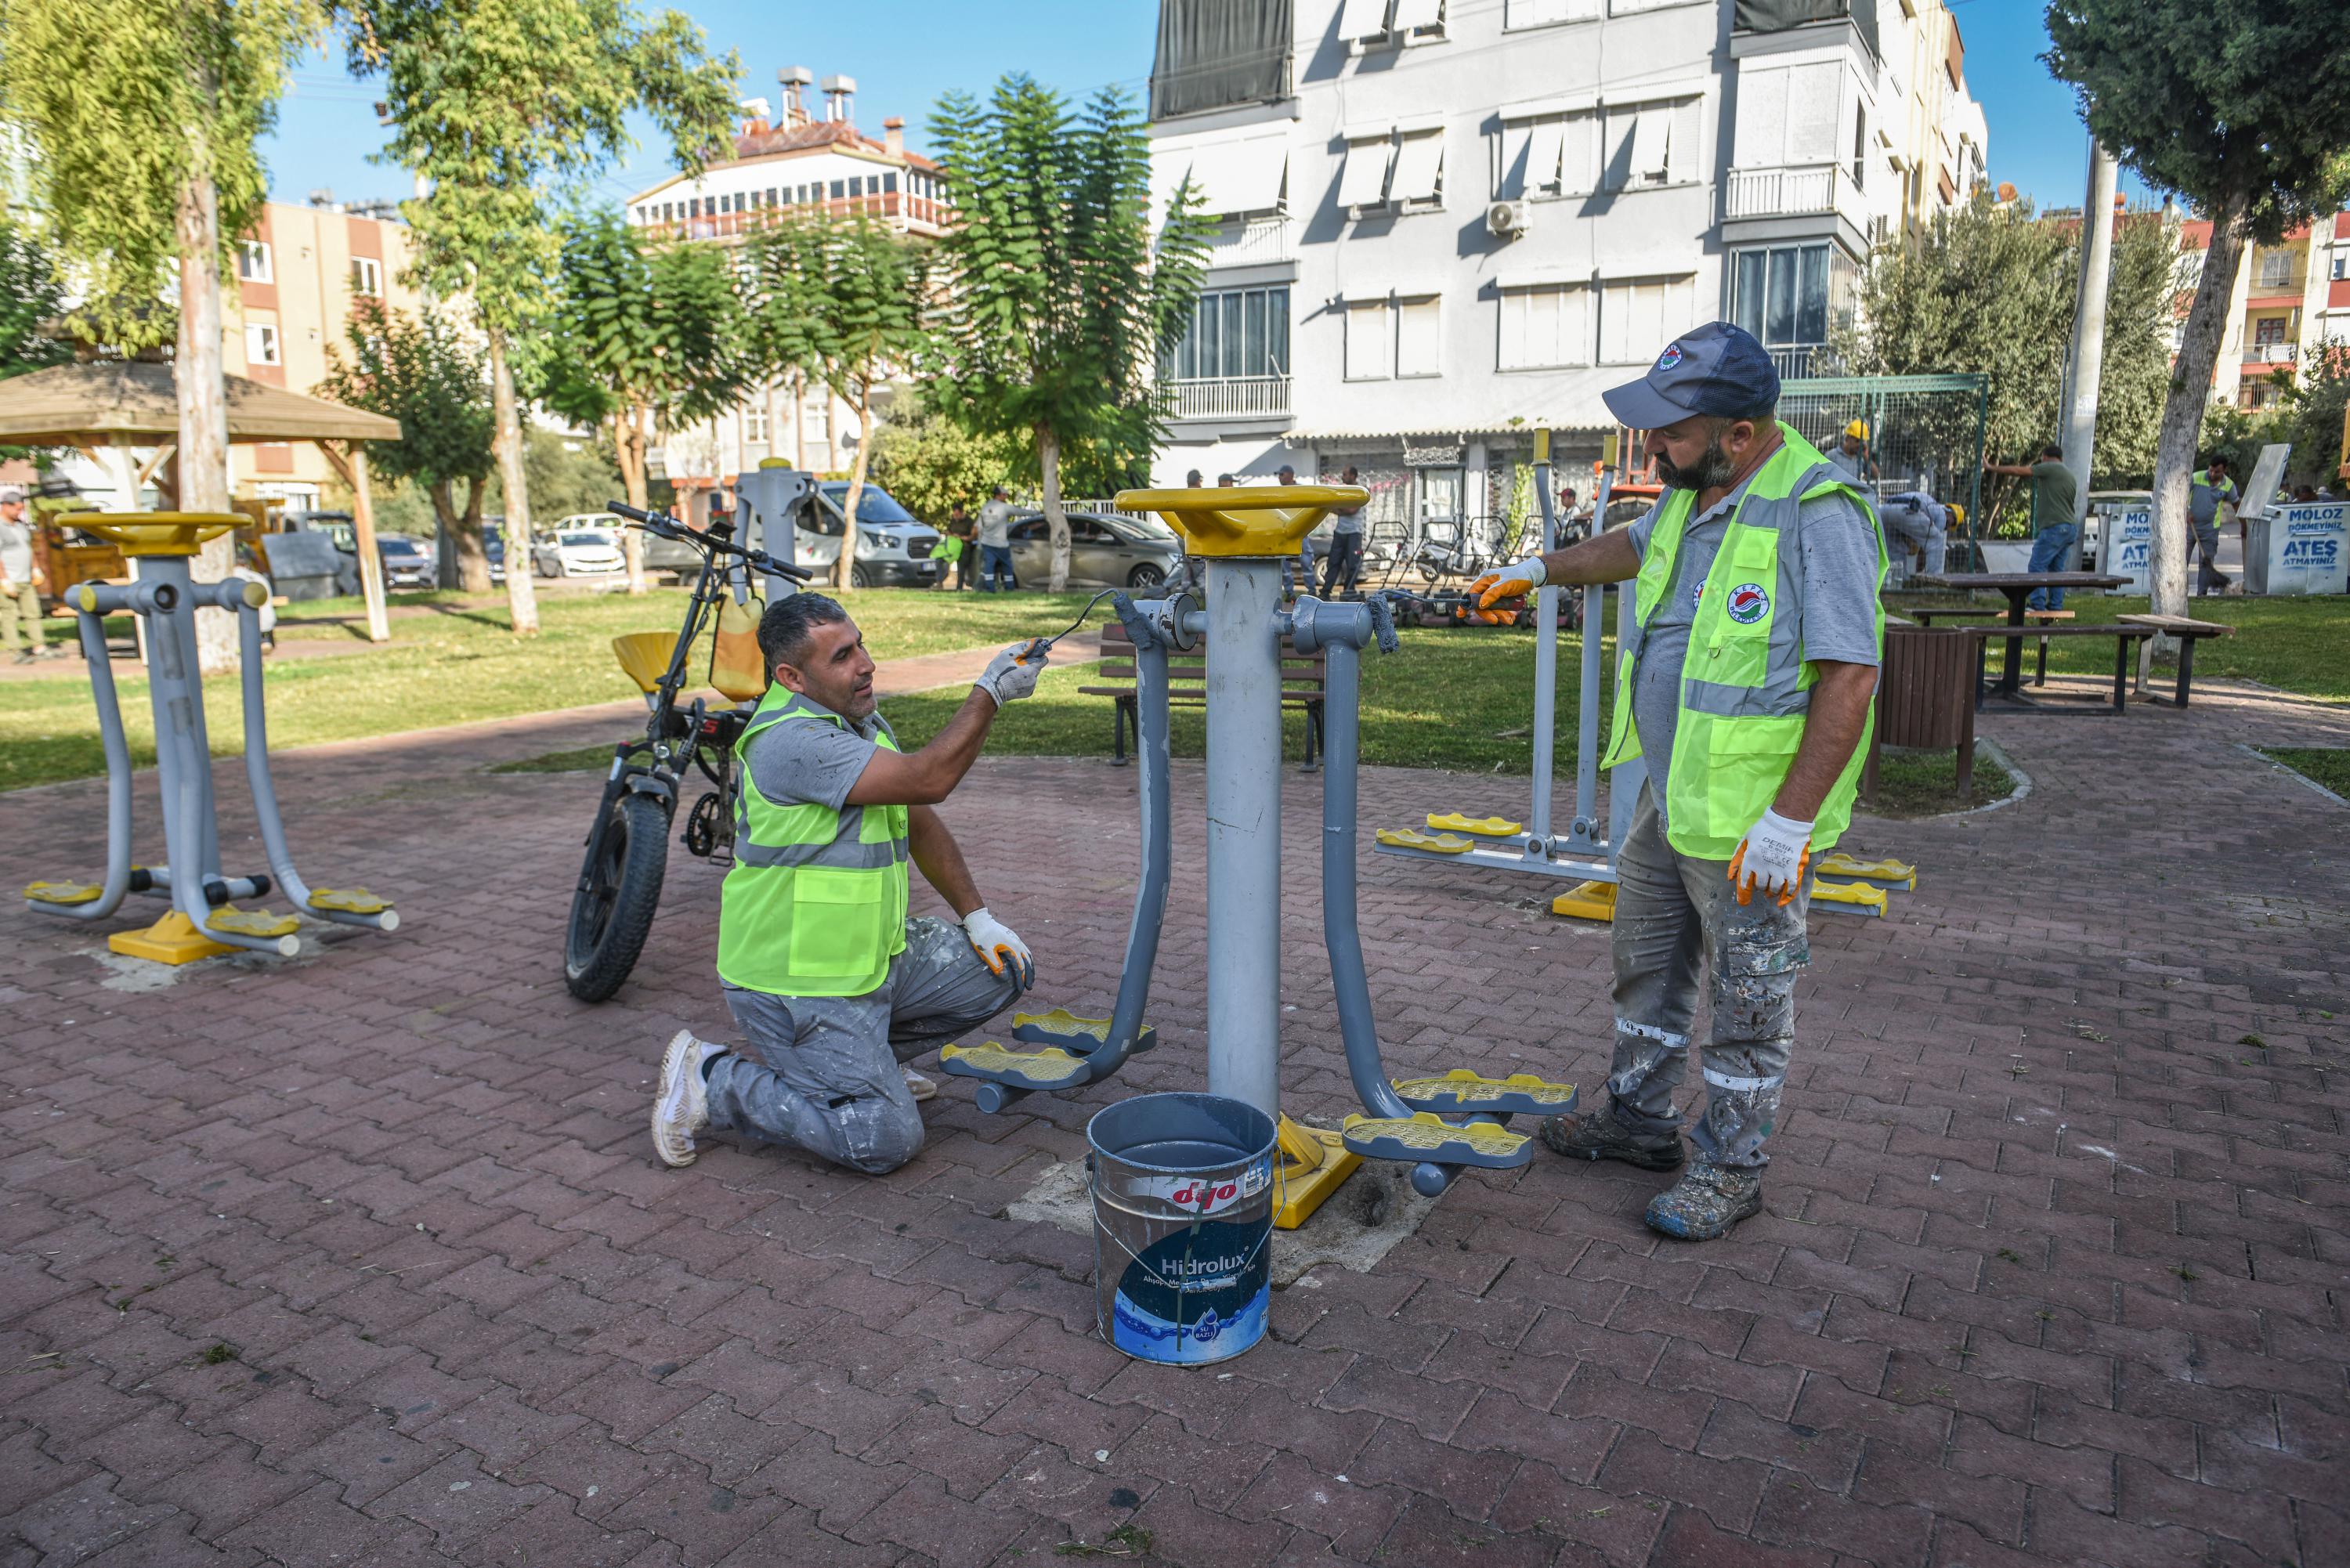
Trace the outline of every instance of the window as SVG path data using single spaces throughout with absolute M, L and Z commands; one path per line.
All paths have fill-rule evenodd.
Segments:
M 1849 315 L 1848 300 L 1856 267 L 1834 246 L 1825 243 L 1736 251 L 1731 255 L 1731 319 L 1769 347 L 1818 346 L 1826 343 L 1832 324 L 1844 321 Z
M 1607 107 L 1604 132 L 1606 154 L 1601 187 L 1609 192 L 1685 183 L 1697 180 L 1700 98 L 1690 97 Z
M 1695 323 L 1693 276 L 1607 282 L 1601 286 L 1598 360 L 1603 364 L 1643 363 L 1654 358 L 1663 347 Z
M 2350 256 L 2337 255 L 2333 258 L 2331 265 L 2331 279 L 2337 281 L 2350 279 Z
M 1192 321 L 1164 372 L 1176 380 L 1204 380 L 1288 376 L 1290 289 L 1284 285 L 1263 287 L 1203 293 L 1194 304 Z
M 804 440 L 819 442 L 828 441 L 830 435 L 830 409 L 828 396 L 819 391 L 811 395 L 804 401 L 802 409 L 802 432 Z
M 1441 204 L 1443 136 L 1440 130 L 1405 137 L 1399 145 L 1388 200 L 1399 205 L 1417 202 Z
M 846 181 L 835 179 L 829 182 L 829 198 L 834 201 L 844 200 Z
M 861 199 L 865 193 L 865 181 L 863 177 L 851 177 L 848 182 L 848 195 L 853 199 Z
M 1837 151 L 1836 130 L 1844 67 L 1835 61 L 1751 70 L 1742 62 L 1738 82 L 1734 166 L 1742 169 L 1768 168 L 1835 161 Z
M 1349 140 L 1342 172 L 1338 202 L 1343 208 L 1358 209 L 1378 206 L 1385 201 L 1389 163 L 1393 149 L 1391 140 L 1384 132 L 1375 140 Z
M 281 363 L 277 327 L 272 323 L 247 323 L 245 327 L 246 357 L 249 365 L 276 366 Z
M 267 243 L 257 241 L 240 241 L 237 267 L 240 280 L 250 283 L 267 284 L 273 281 L 271 247 Z
M 1505 119 L 1501 148 L 1501 176 L 1493 194 L 1500 199 L 1587 195 L 1598 188 L 1602 118 L 1596 109 L 1522 120 Z
M 768 187 L 764 194 L 764 205 L 769 208 L 774 208 L 779 205 L 777 188 Z M 785 200 L 788 200 L 789 193 L 787 188 L 782 193 Z
M 749 404 L 743 409 L 743 438 L 746 442 L 764 443 L 768 440 L 767 412 L 764 402 Z
M 1289 94 L 1292 18 L 1290 5 L 1252 0 L 1162 0 L 1158 10 L 1157 44 L 1150 74 L 1149 118 L 1160 120 L 1243 103 L 1271 101 Z
M 888 194 L 896 194 L 899 191 L 899 176 L 895 171 L 885 173 L 882 177 L 882 191 Z
M 1431 297 L 1398 300 L 1396 311 L 1398 324 L 1395 370 L 1398 379 L 1440 376 L 1440 298 Z
M 1504 30 L 1513 30 L 1596 19 L 1602 13 L 1601 0 L 1504 0 Z
M 1390 340 L 1391 330 L 1388 301 L 1383 299 L 1347 302 L 1345 310 L 1345 378 L 1349 380 L 1384 379 L 1391 376 Z
M 1592 362 L 1591 288 L 1581 285 L 1550 285 L 1513 288 L 1504 283 L 1501 296 L 1498 369 L 1504 370 L 1558 368 Z
M 1440 125 L 1420 125 L 1403 130 L 1399 141 L 1392 130 L 1349 132 L 1338 197 L 1339 205 L 1357 211 L 1390 203 L 1399 206 L 1441 206 L 1444 140 Z
M 2261 345 L 2280 345 L 2288 341 L 2286 334 L 2287 319 L 2282 317 L 2258 317 L 2254 322 L 2254 343 Z
M 354 295 L 380 297 L 382 293 L 381 264 L 378 259 L 367 257 L 354 257 L 351 267 L 351 288 Z

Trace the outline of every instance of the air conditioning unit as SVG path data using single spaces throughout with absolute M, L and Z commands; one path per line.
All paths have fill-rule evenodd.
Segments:
M 1530 222 L 1529 203 L 1523 200 L 1496 201 L 1490 204 L 1486 215 L 1486 225 L 1490 234 L 1503 240 L 1514 240 L 1529 233 Z

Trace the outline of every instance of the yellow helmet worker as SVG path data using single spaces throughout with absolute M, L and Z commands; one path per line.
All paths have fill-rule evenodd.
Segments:
M 1855 419 L 1846 425 L 1844 433 L 1846 437 L 1855 439 L 1864 442 L 1870 439 L 1871 432 L 1870 428 L 1865 420 Z
M 1828 462 L 1855 482 L 1872 481 L 1879 477 L 1877 466 L 1868 450 L 1871 429 L 1865 420 L 1856 419 L 1847 423 L 1834 449 L 1825 454 Z

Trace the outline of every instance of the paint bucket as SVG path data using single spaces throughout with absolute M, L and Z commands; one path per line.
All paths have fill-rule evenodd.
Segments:
M 1095 1223 L 1097 1327 L 1108 1344 L 1137 1359 L 1181 1366 L 1232 1358 L 1255 1345 L 1265 1333 L 1270 1303 L 1270 1241 L 1276 1135 L 1274 1118 L 1244 1102 L 1203 1093 L 1163 1093 L 1133 1097 L 1098 1112 L 1088 1122 L 1088 1170 Z

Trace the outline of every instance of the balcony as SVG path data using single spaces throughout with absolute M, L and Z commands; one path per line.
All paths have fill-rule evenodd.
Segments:
M 1823 163 L 1808 165 L 1732 170 L 1726 188 L 1725 218 L 1734 220 L 1834 213 L 1848 206 L 1856 211 L 1859 194 L 1842 163 Z
M 2297 362 L 2298 346 L 2292 343 L 2272 342 L 2268 343 L 2251 343 L 2244 346 L 2241 364 L 2288 365 Z
M 1783 381 L 1803 379 L 1842 373 L 1830 348 L 1824 345 L 1773 347 L 1766 349 L 1775 370 Z
M 1290 377 L 1281 376 L 1168 381 L 1172 395 L 1174 417 L 1180 420 L 1220 420 L 1287 417 L 1290 413 Z
M 1290 222 L 1284 216 L 1256 217 L 1222 223 L 1209 233 L 1203 265 L 1213 268 L 1292 261 Z
M 832 219 L 877 221 L 891 227 L 910 225 L 918 228 L 942 229 L 954 222 L 952 207 L 943 200 L 894 192 L 876 192 L 863 196 L 681 218 L 665 222 L 656 217 L 638 225 L 642 235 L 654 240 L 699 240 L 740 238 L 787 222 L 820 216 Z

